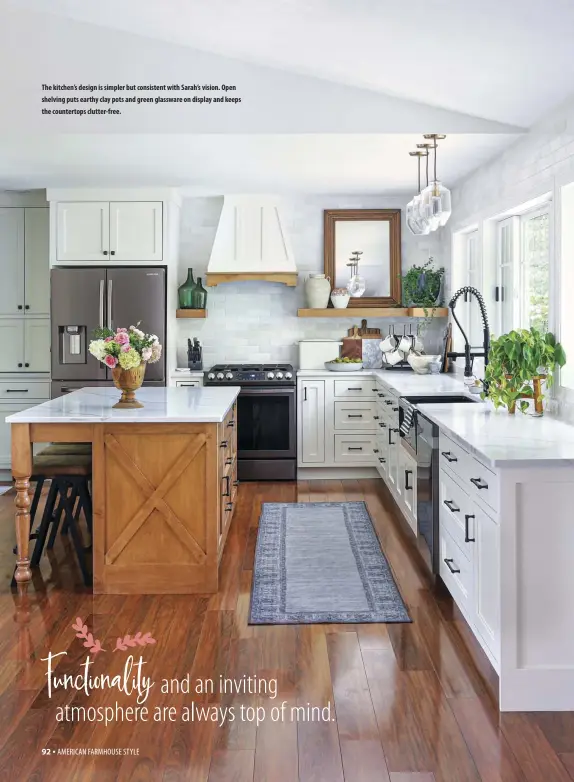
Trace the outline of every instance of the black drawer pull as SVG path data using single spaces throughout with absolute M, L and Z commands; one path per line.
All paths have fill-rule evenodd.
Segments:
M 412 470 L 405 469 L 405 490 L 412 490 L 413 487 L 408 485 L 409 474 L 410 475 L 412 475 Z
M 381 463 L 385 463 L 386 461 L 386 459 L 382 457 L 377 457 L 379 458 L 379 462 Z
M 393 407 L 392 410 L 396 412 L 400 409 L 399 408 L 397 405 L 397 407 Z
M 450 452 L 441 452 L 442 455 L 446 458 L 449 463 L 458 461 L 457 457 L 453 456 Z
M 371 388 L 372 392 L 377 393 L 377 388 L 372 388 L 372 390 Z
M 379 398 L 384 398 L 385 396 L 386 395 L 382 393 L 378 393 Z
M 392 405 L 393 403 L 393 401 L 391 400 L 386 400 L 386 402 L 384 402 L 388 405 Z
M 348 387 L 347 390 L 350 391 L 361 391 L 364 390 L 360 387 Z
M 28 389 L 6 389 L 5 392 L 8 393 L 26 393 L 30 390 Z
M 221 442 L 220 445 L 221 448 L 226 448 L 228 445 L 228 441 L 225 441 L 225 440 Z
M 229 497 L 230 495 L 230 477 L 228 476 L 224 476 L 224 480 L 226 481 L 226 491 L 221 495 L 224 497 Z
M 378 415 L 374 415 L 373 418 L 375 420 L 379 420 L 380 417 Z
M 363 417 L 362 414 L 347 414 L 347 417 L 350 418 L 361 418 Z
M 362 447 L 348 447 L 348 450 L 351 451 L 361 451 L 363 450 Z
M 227 465 L 231 465 L 233 460 L 232 458 L 228 458 L 227 460 L 226 458 L 225 464 Z
M 467 543 L 471 542 L 475 542 L 475 538 L 470 538 L 469 535 L 469 519 L 475 519 L 475 515 L 473 514 L 465 514 L 465 542 Z
M 471 478 L 470 480 L 479 490 L 482 489 L 488 489 L 488 484 L 485 482 L 480 478 Z
M 387 426 L 387 424 L 383 422 L 380 422 L 379 425 L 381 428 L 386 428 Z
M 230 421 L 227 425 L 229 427 L 234 427 L 235 423 L 235 421 L 234 420 Z
M 460 508 L 454 505 L 453 501 L 449 500 L 444 500 L 445 505 L 450 511 L 455 512 L 459 512 Z
M 373 449 L 373 453 L 379 453 L 379 449 Z
M 230 512 L 233 508 L 233 502 L 230 502 L 226 504 L 226 511 Z
M 460 573 L 460 569 L 456 569 L 450 564 L 454 562 L 455 561 L 451 558 L 445 558 L 444 561 L 451 573 L 455 574 Z

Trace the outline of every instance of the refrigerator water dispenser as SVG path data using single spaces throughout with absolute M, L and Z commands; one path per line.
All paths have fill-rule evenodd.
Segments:
M 59 327 L 60 335 L 60 364 L 71 364 L 86 363 L 86 326 L 69 325 Z

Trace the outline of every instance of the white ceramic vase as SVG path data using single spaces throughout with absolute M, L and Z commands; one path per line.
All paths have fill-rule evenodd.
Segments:
M 310 274 L 305 284 L 305 292 L 308 308 L 313 309 L 323 309 L 327 307 L 331 290 L 330 279 L 323 274 Z

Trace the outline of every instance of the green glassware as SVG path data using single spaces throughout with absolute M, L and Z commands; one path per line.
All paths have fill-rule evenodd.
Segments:
M 178 288 L 179 305 L 180 309 L 190 309 L 194 308 L 193 299 L 194 292 L 196 288 L 196 284 L 193 277 L 193 269 L 189 267 L 186 281 Z
M 202 286 L 202 278 L 198 277 L 197 283 L 193 291 L 192 296 L 192 305 L 193 309 L 205 309 L 206 307 L 207 293 L 206 289 Z

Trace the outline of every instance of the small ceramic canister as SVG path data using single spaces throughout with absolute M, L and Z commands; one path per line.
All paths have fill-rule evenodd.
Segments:
M 334 288 L 331 293 L 330 298 L 334 308 L 342 309 L 347 307 L 350 299 L 350 294 L 346 288 Z

